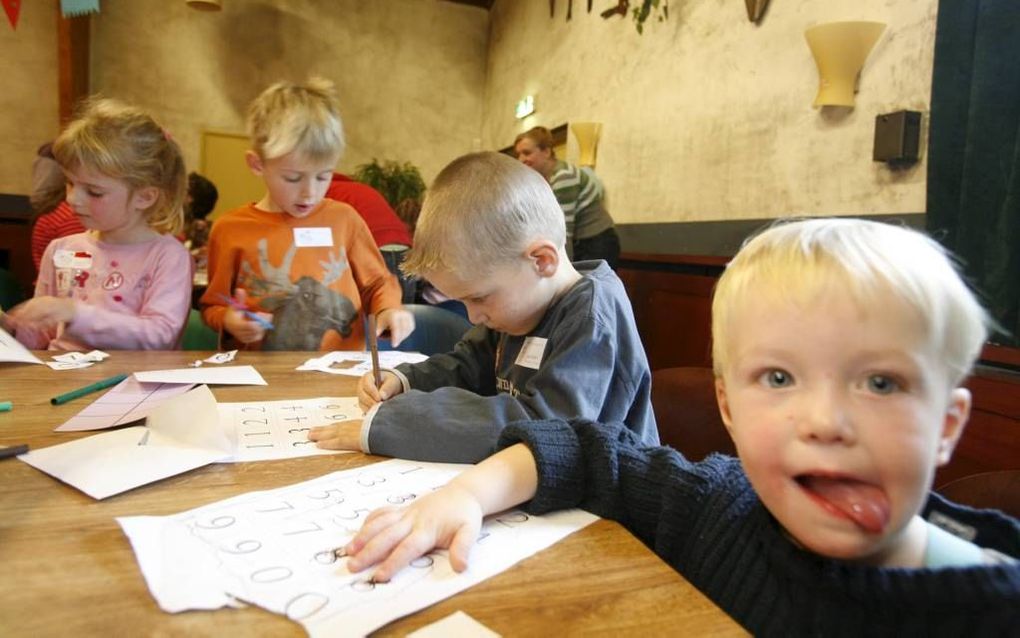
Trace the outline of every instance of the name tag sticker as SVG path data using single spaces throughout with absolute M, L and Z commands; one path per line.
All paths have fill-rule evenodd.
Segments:
M 84 251 L 58 250 L 53 253 L 53 261 L 55 268 L 59 269 L 66 268 L 71 268 L 79 270 L 87 270 L 91 268 L 92 264 L 92 255 L 88 252 Z
M 293 229 L 295 246 L 300 247 L 333 247 L 332 229 L 328 227 L 303 227 Z
M 536 337 L 529 337 L 525 339 L 524 344 L 517 357 L 515 364 L 520 366 L 537 370 L 540 366 L 546 345 L 548 339 Z

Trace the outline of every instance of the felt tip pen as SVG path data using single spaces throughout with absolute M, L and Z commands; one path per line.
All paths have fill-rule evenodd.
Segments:
M 128 374 L 119 374 L 89 385 L 52 398 L 50 401 L 52 405 L 60 405 L 90 393 L 105 389 L 115 385 L 123 381 L 127 378 Z
M 28 452 L 30 447 L 26 444 L 22 444 L 22 445 L 0 448 L 0 459 L 11 458 Z
M 8 412 L 12 410 L 13 406 L 12 401 L 0 401 L 0 412 Z
M 223 300 L 230 306 L 244 315 L 249 319 L 257 323 L 266 330 L 273 330 L 274 326 L 270 321 L 250 310 L 238 300 L 231 296 L 220 293 L 219 297 Z

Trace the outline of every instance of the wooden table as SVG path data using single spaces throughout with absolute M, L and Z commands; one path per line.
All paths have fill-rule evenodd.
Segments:
M 99 501 L 15 459 L 0 460 L 0 636 L 69 635 L 302 635 L 298 624 L 256 608 L 168 614 L 161 611 L 148 591 L 127 539 L 113 517 L 132 515 L 169 515 L 253 490 L 276 488 L 383 459 L 356 453 L 252 463 L 215 464 Z M 376 636 L 400 636 L 461 610 L 503 636 L 604 634 L 655 635 L 682 633 L 692 635 L 743 635 L 741 628 L 618 524 L 603 519 L 477 586 L 381 629 Z M 56 433 L 51 430 L 84 407 L 89 399 L 82 398 L 61 406 L 51 406 L 48 398 L 117 373 L 181 367 L 205 353 L 183 352 L 114 352 L 107 361 L 82 370 L 54 371 L 39 365 L 0 364 L 0 400 L 13 400 L 14 410 L 0 415 L 0 445 L 29 443 L 34 449 L 68 441 L 90 433 Z M 354 379 L 294 370 L 309 353 L 240 353 L 237 363 L 254 365 L 269 382 L 269 386 L 214 387 L 213 391 L 219 401 L 291 399 L 353 395 Z

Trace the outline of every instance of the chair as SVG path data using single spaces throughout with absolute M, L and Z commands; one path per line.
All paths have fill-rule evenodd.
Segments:
M 980 508 L 997 509 L 1015 518 L 1020 518 L 1020 470 L 1000 470 L 975 474 L 956 479 L 937 488 L 938 493 L 950 500 L 971 507 Z
M 191 309 L 189 315 L 182 339 L 181 350 L 217 350 L 219 345 L 219 338 L 218 334 L 204 323 L 198 310 Z
M 677 367 L 659 369 L 652 372 L 651 402 L 658 426 L 661 443 L 675 448 L 692 461 L 699 461 L 711 452 L 718 452 L 735 455 L 735 448 L 720 416 L 715 394 L 713 370 L 706 367 Z
M 453 350 L 454 346 L 471 327 L 471 323 L 458 314 L 438 307 L 422 304 L 405 304 L 404 308 L 414 315 L 416 328 L 413 333 L 398 345 L 397 350 L 407 352 L 420 352 L 428 356 Z M 379 350 L 394 350 L 388 339 L 379 339 Z

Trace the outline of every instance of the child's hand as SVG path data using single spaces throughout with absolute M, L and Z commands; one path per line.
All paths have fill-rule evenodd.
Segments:
M 224 328 L 237 339 L 245 344 L 261 340 L 265 334 L 265 329 L 263 325 L 247 317 L 244 312 L 233 307 L 229 307 L 224 317 Z M 245 290 L 240 288 L 235 291 L 235 297 L 239 305 L 247 306 L 247 295 Z M 257 311 L 256 315 L 268 321 L 272 319 L 272 315 Z
M 224 329 L 240 341 L 245 344 L 261 340 L 264 336 L 265 330 L 262 325 L 248 318 L 240 311 L 233 308 L 228 308 L 224 317 Z
M 74 299 L 62 298 L 50 296 L 43 296 L 31 299 L 13 308 L 8 314 L 8 320 L 16 329 L 20 324 L 43 330 L 51 328 L 62 322 L 69 322 L 73 320 L 76 308 Z
M 339 450 L 362 451 L 361 444 L 361 437 L 362 419 L 341 422 L 324 426 L 312 427 L 308 435 L 308 440 L 316 442 L 318 448 L 324 449 Z
M 406 508 L 383 508 L 370 513 L 358 534 L 343 548 L 349 558 L 347 565 L 351 571 L 358 572 L 382 560 L 372 577 L 376 582 L 387 582 L 401 569 L 413 560 L 428 553 L 434 548 L 449 548 L 450 560 L 455 571 L 462 572 L 467 568 L 470 551 L 479 534 L 484 513 L 479 502 L 470 492 L 455 485 L 448 486 L 420 498 Z
M 403 387 L 398 377 L 391 372 L 381 370 L 382 385 L 377 389 L 372 372 L 367 373 L 360 378 L 358 386 L 358 394 L 359 406 L 363 412 L 367 412 L 374 405 L 402 393 Z
M 402 308 L 392 308 L 382 311 L 377 317 L 377 336 L 388 329 L 390 333 L 390 339 L 393 347 L 396 348 L 399 344 L 402 341 L 414 331 L 415 327 L 415 322 L 413 314 Z

